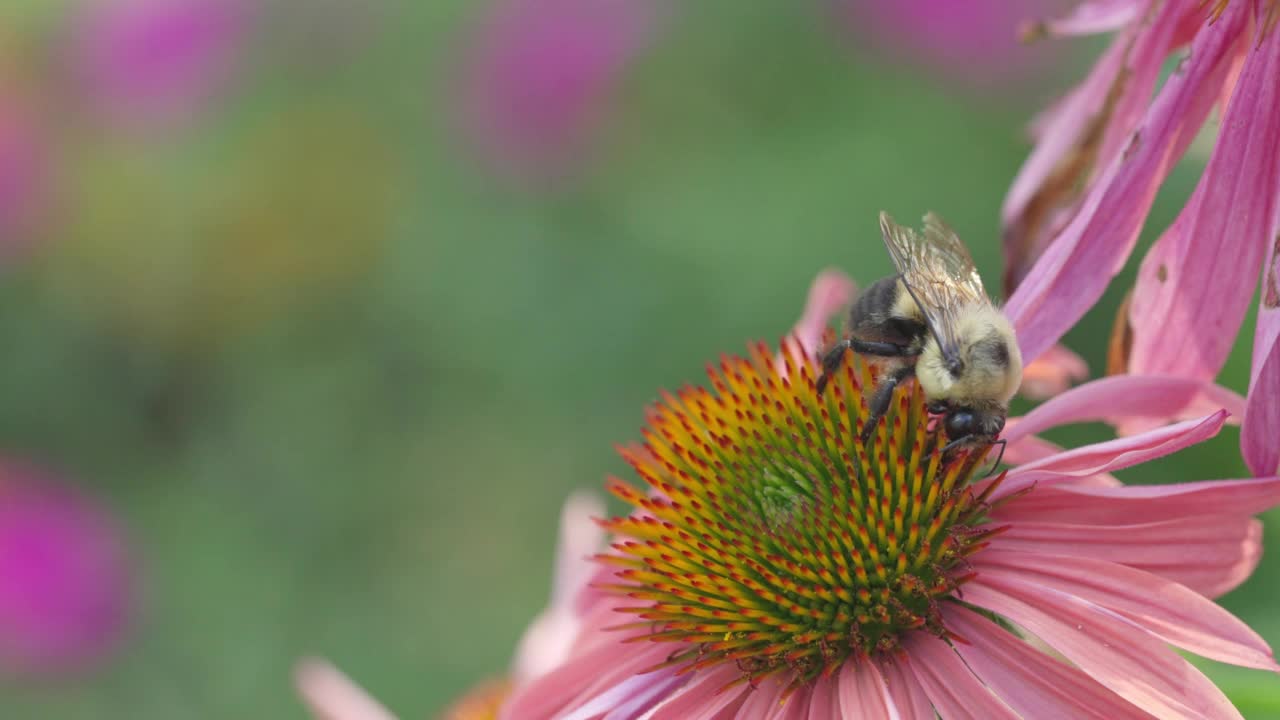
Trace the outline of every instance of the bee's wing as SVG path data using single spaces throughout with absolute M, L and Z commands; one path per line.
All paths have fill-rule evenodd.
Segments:
M 989 302 L 980 277 L 967 249 L 955 233 L 933 213 L 925 215 L 923 237 L 910 228 L 898 225 L 887 213 L 881 212 L 880 223 L 884 241 L 904 283 L 919 306 L 945 357 L 949 360 L 958 360 L 959 350 L 957 321 L 961 310 L 965 305 L 976 302 Z

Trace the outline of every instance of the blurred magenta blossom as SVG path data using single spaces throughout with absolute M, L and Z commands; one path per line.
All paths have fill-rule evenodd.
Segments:
M 1037 145 L 1009 191 L 1004 208 L 1007 284 L 1013 289 L 1006 309 L 1017 327 L 1024 356 L 1038 357 L 1093 305 L 1133 250 L 1159 188 L 1216 106 L 1220 117 L 1216 144 L 1199 183 L 1174 223 L 1159 237 L 1141 264 L 1131 299 L 1122 311 L 1113 340 L 1111 371 L 1212 382 L 1224 365 L 1262 279 L 1248 401 L 1243 413 L 1242 452 L 1252 471 L 1262 476 L 1280 471 L 1280 225 L 1280 34 L 1275 27 L 1280 11 L 1278 0 L 1112 0 L 1082 4 L 1072 15 L 1042 24 L 1044 33 L 1070 35 L 1115 31 L 1114 37 L 1086 79 L 1036 121 Z M 1178 56 L 1177 67 L 1161 84 L 1169 57 Z M 1061 299 L 1054 305 L 1040 301 L 1047 293 Z
M 463 126 L 485 163 L 500 173 L 523 181 L 555 180 L 579 167 L 623 73 L 642 47 L 653 20 L 652 0 L 495 0 L 465 56 L 462 83 Z
M 43 191 L 47 167 L 44 149 L 34 123 L 13 98 L 0 92 L 0 259 L 6 258 L 24 246 L 43 200 Z
M 223 90 L 237 60 L 248 25 L 249 7 L 244 0 L 91 0 L 84 5 L 78 21 L 75 67 L 90 104 L 112 121 L 146 125 L 184 119 L 202 110 Z
M 1027 46 L 1019 40 L 1020 29 L 1029 18 L 1063 5 L 1060 0 L 1031 0 L 1025 3 L 1001 0 L 836 0 L 835 8 L 844 25 L 859 38 L 909 62 L 918 62 L 946 76 L 963 80 L 970 84 L 997 87 L 1032 72 L 1043 64 L 1047 48 Z
M 125 549 L 120 531 L 105 510 L 75 490 L 31 469 L 7 464 L 0 466 L 0 672 L 28 675 L 80 669 L 102 658 L 118 641 L 128 614 L 129 584 Z

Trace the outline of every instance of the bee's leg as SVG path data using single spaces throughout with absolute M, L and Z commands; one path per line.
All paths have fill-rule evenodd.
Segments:
M 838 371 L 844 360 L 845 351 L 851 347 L 852 339 L 845 339 L 836 343 L 822 358 L 822 372 L 816 383 L 816 389 L 818 396 L 822 395 L 832 375 Z
M 850 349 L 861 354 L 882 357 L 907 357 L 915 354 L 909 347 L 893 343 L 873 341 L 866 341 L 855 338 L 847 338 L 840 341 L 827 352 L 822 361 L 823 371 L 816 384 L 817 393 L 821 396 L 831 377 L 841 366 L 846 349 Z
M 897 386 L 915 373 L 915 365 L 906 365 L 893 372 L 883 379 L 871 400 L 868 417 L 860 438 L 864 445 L 868 443 L 877 426 L 886 413 L 892 400 L 893 393 Z
M 991 470 L 984 478 L 995 474 L 1002 460 L 1008 442 L 1004 439 L 993 441 L 992 446 L 999 445 L 1000 447 L 999 453 L 995 462 L 992 466 Z

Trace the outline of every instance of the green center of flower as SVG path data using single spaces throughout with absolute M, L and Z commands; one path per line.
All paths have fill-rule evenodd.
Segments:
M 845 661 L 896 648 L 903 633 L 918 630 L 946 637 L 938 604 L 970 577 L 966 558 L 981 548 L 994 529 L 980 529 L 994 481 L 981 496 L 969 489 L 986 452 L 961 452 L 944 461 L 940 431 L 931 429 L 923 395 L 914 382 L 897 389 L 890 409 L 866 448 L 858 440 L 875 386 L 874 370 L 853 353 L 821 398 L 816 393 L 811 368 L 798 366 L 786 352 L 785 369 L 777 366 L 767 346 L 759 345 L 745 358 L 727 358 L 708 371 L 714 392 L 689 386 L 674 396 L 665 393 L 649 414 L 644 446 L 622 449 L 622 454 L 649 487 L 645 492 L 612 478 L 609 490 L 639 511 L 603 524 L 617 536 L 614 551 L 599 558 L 618 567 L 621 582 L 604 587 L 642 604 L 618 608 L 642 619 L 619 627 L 642 633 L 631 639 L 681 643 L 668 662 L 689 670 L 723 662 L 736 662 L 746 682 L 788 671 L 795 687 L 840 667 Z

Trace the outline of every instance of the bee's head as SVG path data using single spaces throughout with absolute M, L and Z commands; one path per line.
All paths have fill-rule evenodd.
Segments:
M 1002 430 L 1005 424 L 1006 413 L 1002 408 L 996 407 L 977 408 L 955 407 L 945 414 L 944 429 L 948 438 L 953 440 L 968 437 L 996 438 Z

